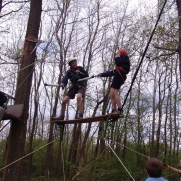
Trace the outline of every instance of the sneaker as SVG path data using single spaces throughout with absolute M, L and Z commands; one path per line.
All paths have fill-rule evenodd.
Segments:
M 61 121 L 64 120 L 64 115 L 61 114 L 58 118 L 57 116 L 56 119 Z M 63 124 L 56 121 L 57 126 L 61 127 Z
M 117 113 L 116 109 L 112 109 L 112 112 L 110 113 Z
M 77 117 L 77 119 L 83 119 L 83 114 L 79 114 Z
M 57 119 L 62 120 L 64 120 L 64 115 L 61 114 L 58 118 L 57 116 Z
M 118 111 L 116 111 L 120 114 L 119 115 L 120 118 L 124 117 L 123 113 L 123 109 L 122 108 L 118 108 Z

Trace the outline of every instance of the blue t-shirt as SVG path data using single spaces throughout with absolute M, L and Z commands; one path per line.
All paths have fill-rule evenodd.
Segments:
M 167 180 L 162 177 L 157 178 L 149 177 L 146 179 L 141 181 L 169 181 Z

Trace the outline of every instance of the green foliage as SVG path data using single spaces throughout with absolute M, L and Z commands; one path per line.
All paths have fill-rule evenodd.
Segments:
M 130 142 L 127 142 L 127 147 L 130 148 L 124 151 L 123 147 L 119 146 L 120 145 L 115 145 L 114 149 L 116 153 L 120 160 L 115 156 L 113 152 L 109 149 L 105 152 L 103 156 L 96 161 L 91 164 L 92 161 L 97 159 L 92 157 L 92 152 L 95 148 L 94 146 L 89 149 L 87 157 L 87 162 L 83 164 L 81 169 L 76 167 L 76 165 L 69 162 L 67 158 L 64 158 L 65 171 L 68 167 L 69 172 L 66 174 L 66 178 L 68 178 L 70 172 L 74 170 L 76 174 L 80 169 L 84 170 L 73 180 L 85 181 L 83 180 L 90 181 L 94 180 L 101 181 L 114 181 L 116 180 L 125 181 L 130 179 L 130 175 L 136 180 L 141 180 L 147 177 L 145 170 L 145 163 L 147 158 L 132 151 L 137 149 L 139 146 Z M 35 139 L 33 143 L 33 149 L 34 151 L 32 161 L 32 177 L 31 181 L 45 181 L 44 174 L 47 147 L 45 145 L 47 144 L 47 140 L 39 139 Z M 52 181 L 61 181 L 61 179 L 56 179 L 56 169 L 55 165 L 56 161 L 56 156 L 59 144 L 53 144 L 52 161 L 50 171 L 50 177 Z M 159 159 L 165 163 L 170 165 L 174 167 L 178 167 L 178 159 L 181 155 L 172 154 L 164 159 L 164 155 L 161 154 L 164 150 L 160 150 L 160 155 L 158 159 Z M 175 174 L 167 169 L 164 169 L 163 176 L 169 180 L 177 180 L 178 176 L 179 175 Z M 145 155 L 150 155 L 150 150 L 149 145 L 145 144 L 146 145 L 140 145 L 139 151 Z M 4 151 L 6 140 L 2 140 L 0 143 L 0 148 L 2 154 Z M 28 159 L 25 159 L 25 168 L 27 165 Z M 102 153 L 98 153 L 97 157 L 101 154 Z M 26 149 L 27 151 L 28 145 L 28 141 Z M 4 157 L 0 157 L 2 164 L 2 158 Z M 90 165 L 91 166 L 86 166 L 90 164 Z
M 47 144 L 47 140 L 44 140 L 40 138 L 39 139 L 35 139 L 33 142 L 33 150 L 34 154 L 33 152 L 32 165 L 32 170 L 33 176 L 44 175 L 44 171 L 46 158 L 47 147 L 45 145 Z M 26 145 L 28 146 L 28 141 Z M 27 147 L 26 150 L 28 149 Z M 27 158 L 26 161 L 27 163 Z

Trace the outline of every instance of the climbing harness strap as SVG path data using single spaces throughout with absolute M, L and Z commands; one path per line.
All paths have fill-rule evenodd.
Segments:
M 128 71 L 126 71 L 123 67 L 119 66 L 118 67 L 117 65 L 116 70 L 119 74 L 123 81 L 125 81 L 125 79 L 121 73 L 120 70 L 126 73 L 127 75 Z
M 78 75 L 78 72 L 77 74 L 76 71 L 77 70 L 79 70 L 78 66 L 76 70 L 72 69 L 71 67 L 70 70 L 71 71 L 76 73 L 70 80 L 71 82 L 74 78 L 75 80 Z

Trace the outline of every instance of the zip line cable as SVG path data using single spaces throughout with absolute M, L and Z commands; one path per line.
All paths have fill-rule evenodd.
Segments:
M 165 1 L 159 14 L 158 18 L 156 22 L 153 30 L 150 37 L 145 49 L 143 55 L 139 64 L 138 68 L 137 68 L 132 80 L 131 85 L 129 89 L 125 99 L 124 100 L 122 107 L 123 108 L 125 104 L 129 94 L 132 88 L 132 87 L 137 75 L 142 63 L 146 53 L 148 49 L 150 43 L 155 32 L 157 26 L 162 14 L 167 1 L 168 0 L 165 0 Z

